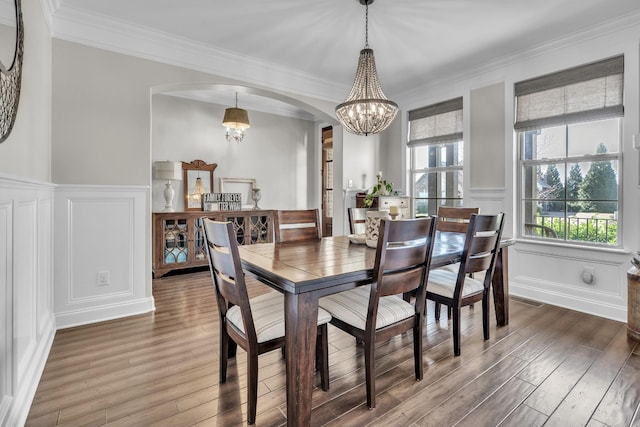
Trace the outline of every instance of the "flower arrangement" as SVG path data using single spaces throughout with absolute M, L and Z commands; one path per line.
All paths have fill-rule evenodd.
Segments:
M 377 176 L 378 180 L 377 184 L 372 187 L 366 195 L 364 199 L 363 203 L 366 208 L 370 208 L 373 204 L 375 197 L 391 195 L 396 196 L 398 195 L 398 192 L 393 189 L 393 183 L 387 181 L 382 179 L 382 173 L 380 172 Z

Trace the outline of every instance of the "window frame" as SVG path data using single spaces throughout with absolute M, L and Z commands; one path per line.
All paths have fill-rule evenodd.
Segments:
M 464 141 L 460 139 L 458 140 L 437 143 L 419 144 L 415 144 L 409 147 L 410 151 L 410 168 L 411 190 L 413 206 L 413 213 L 417 218 L 416 206 L 418 200 L 425 200 L 429 202 L 433 201 L 438 206 L 462 206 L 464 193 L 457 197 L 440 197 L 440 174 L 450 172 L 457 173 L 461 173 L 461 179 L 464 183 L 464 153 L 462 161 L 454 165 L 450 165 L 440 166 L 440 150 L 443 146 L 457 144 L 464 149 Z M 416 187 L 417 175 L 424 174 L 430 174 L 435 172 L 437 181 L 436 188 L 438 189 L 435 197 L 418 197 Z M 419 168 L 415 167 L 416 163 L 416 149 L 425 147 L 436 149 L 436 166 L 431 167 Z M 449 201 L 453 201 L 453 203 L 446 203 Z M 459 205 L 455 203 L 459 200 Z
M 554 125 L 532 129 L 527 129 L 519 131 L 515 131 L 517 144 L 518 162 L 517 187 L 517 222 L 518 228 L 517 233 L 519 238 L 527 240 L 551 242 L 562 244 L 568 244 L 583 247 L 590 247 L 618 249 L 622 248 L 622 223 L 622 172 L 622 134 L 624 117 L 618 117 L 618 149 L 616 153 L 569 155 L 562 157 L 548 157 L 537 159 L 524 159 L 523 152 L 525 133 L 533 131 L 540 131 L 546 128 L 559 127 Z M 525 198 L 524 179 L 528 165 L 533 168 L 543 165 L 564 165 L 565 170 L 563 179 L 564 185 L 564 199 L 554 199 L 562 202 L 565 206 L 563 218 L 566 224 L 569 219 L 566 205 L 573 201 L 567 197 L 566 186 L 571 164 L 593 162 L 616 161 L 618 166 L 617 171 L 617 197 L 616 201 L 618 208 L 615 215 L 617 226 L 616 244 L 603 243 L 584 240 L 572 240 L 567 238 L 565 229 L 564 235 L 553 238 L 525 234 L 525 203 L 534 202 L 541 199 L 531 198 Z M 600 120 L 590 120 L 580 123 L 592 123 Z M 577 123 L 570 123 L 563 126 L 570 126 Z M 601 202 L 610 202 L 613 200 L 604 200 Z M 570 142 L 564 141 L 565 145 Z
M 517 157 L 516 221 L 518 237 L 522 238 L 566 243 L 582 247 L 622 248 L 622 226 L 623 137 L 624 115 L 624 53 L 607 58 L 514 83 L 514 129 Z M 572 200 L 567 197 L 566 187 L 572 164 L 589 162 L 591 167 L 596 161 L 617 161 L 616 179 L 617 183 L 616 210 L 612 215 L 616 222 L 616 244 L 583 240 L 568 240 L 568 233 L 570 205 Z M 527 209 L 527 203 L 540 203 L 540 193 L 536 192 L 535 197 L 525 198 L 526 194 L 525 182 L 531 186 L 531 178 L 527 176 L 540 165 L 552 165 L 564 166 L 564 185 L 563 198 L 548 199 L 563 203 L 563 230 L 561 238 L 554 238 L 526 235 L 525 225 L 527 220 L 525 216 L 528 212 L 532 214 L 533 205 Z M 618 131 L 617 150 L 613 153 L 576 153 L 572 150 L 569 156 L 569 126 L 596 122 L 613 118 L 618 121 Z M 554 128 L 565 125 L 565 134 L 563 156 L 559 158 L 524 159 L 525 153 L 525 138 L 528 132 Z M 596 239 L 598 233 L 596 225 Z
M 418 216 L 417 212 L 417 200 L 426 200 L 428 204 L 432 201 L 439 207 L 444 202 L 446 206 L 454 206 L 457 200 L 462 207 L 464 194 L 462 189 L 459 197 L 440 197 L 441 174 L 453 172 L 460 174 L 460 178 L 464 183 L 464 151 L 463 120 L 463 97 L 458 97 L 412 110 L 408 112 L 407 127 L 407 148 L 409 152 L 409 178 L 411 182 L 411 191 L 412 209 L 414 216 Z M 416 183 L 417 175 L 436 173 L 436 197 L 417 197 Z M 444 146 L 457 144 L 462 153 L 462 160 L 458 157 L 456 165 L 441 165 L 441 150 Z M 435 166 L 430 166 L 417 168 L 417 149 L 427 147 L 436 149 Z M 412 129 L 412 124 L 416 124 L 416 130 Z M 462 182 L 458 187 L 462 188 Z

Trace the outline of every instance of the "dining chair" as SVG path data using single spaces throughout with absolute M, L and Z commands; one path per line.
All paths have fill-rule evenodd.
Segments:
M 220 356 L 219 361 L 220 383 L 226 383 L 227 366 L 230 350 L 235 350 L 235 343 L 247 352 L 247 361 L 248 425 L 255 422 L 257 407 L 258 375 L 258 355 L 283 347 L 285 343 L 284 296 L 277 292 L 271 292 L 249 299 L 239 254 L 235 231 L 231 222 L 218 222 L 203 217 L 202 221 L 206 242 L 206 250 L 215 291 L 220 319 Z M 316 347 L 316 367 L 320 372 L 322 389 L 326 391 L 329 387 L 327 325 L 331 318 L 329 313 L 319 307 L 318 314 L 318 335 Z
M 413 331 L 415 378 L 420 381 L 423 377 L 423 366 L 422 347 L 425 301 L 425 288 L 429 272 L 436 228 L 437 217 L 401 220 L 381 220 L 380 230 L 376 251 L 371 284 L 321 298 L 318 304 L 332 315 L 331 323 L 340 329 L 354 336 L 360 342 L 364 343 L 367 403 L 369 408 L 375 408 L 375 347 L 376 343 L 411 330 Z M 416 304 L 411 304 L 399 296 L 409 291 L 416 291 Z
M 364 235 L 366 232 L 366 212 L 372 209 L 368 208 L 358 208 L 352 207 L 348 209 L 348 215 L 350 230 L 350 234 L 359 235 Z
M 556 231 L 552 228 L 547 226 L 529 223 L 524 224 L 525 231 L 525 235 L 530 236 L 542 237 L 549 238 L 558 238 Z
M 438 227 L 438 231 L 453 232 L 466 233 L 471 215 L 479 213 L 479 208 L 469 208 L 453 207 L 439 206 L 437 212 L 439 218 Z M 459 263 L 452 264 L 441 267 L 441 268 L 456 272 L 459 270 Z M 434 315 L 436 320 L 440 319 L 441 307 L 439 303 L 435 303 Z M 448 318 L 450 319 L 452 314 L 451 310 L 448 310 Z
M 438 231 L 444 231 L 466 233 L 469 220 L 472 214 L 479 214 L 479 208 L 466 208 L 454 207 L 438 206 L 437 215 L 439 219 L 438 226 Z
M 454 351 L 455 356 L 460 356 L 460 308 L 482 300 L 482 314 L 484 339 L 489 340 L 489 298 L 491 281 L 499 248 L 503 225 L 504 213 L 495 215 L 486 215 L 472 214 L 468 226 L 461 260 L 457 272 L 444 269 L 435 269 L 430 272 L 426 290 L 426 298 L 440 304 L 446 305 L 452 311 Z M 485 272 L 482 279 L 471 277 L 470 274 Z
M 284 242 L 296 242 L 310 240 L 315 240 L 321 238 L 319 213 L 318 209 L 310 209 L 308 210 L 276 210 L 274 218 L 275 242 L 283 243 Z

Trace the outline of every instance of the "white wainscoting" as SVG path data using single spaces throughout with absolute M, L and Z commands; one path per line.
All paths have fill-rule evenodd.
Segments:
M 60 186 L 0 174 L 0 426 L 9 427 L 24 425 L 57 329 L 149 312 L 155 308 L 147 278 L 145 260 L 148 187 L 80 186 Z M 98 272 L 107 272 L 107 283 L 98 285 Z
M 18 426 L 24 424 L 55 334 L 52 295 L 53 281 L 53 205 L 55 185 L 0 174 L 0 426 Z
M 629 262 L 630 257 L 627 252 L 601 249 L 586 249 L 551 243 L 536 243 L 520 240 L 509 250 L 510 286 L 511 294 L 623 322 L 627 322 L 627 285 L 626 272 L 631 266 Z M 595 280 L 589 284 L 583 281 L 582 274 L 585 267 L 593 268 Z
M 591 249 L 564 244 L 528 241 L 520 238 L 515 245 L 509 248 L 509 278 L 510 294 L 624 322 L 627 320 L 627 286 L 626 273 L 630 266 L 629 261 L 630 257 L 628 251 L 591 248 Z M 501 211 L 506 212 L 504 236 L 516 236 L 514 209 L 508 206 L 505 189 L 475 189 L 471 188 L 465 206 L 479 206 L 481 213 L 492 213 Z M 595 279 L 590 285 L 582 281 L 582 274 L 585 267 L 593 268 Z
M 148 187 L 96 186 L 84 186 L 61 185 L 56 189 L 55 210 L 55 277 L 54 310 L 58 329 L 144 313 L 154 310 L 153 298 L 147 284 L 145 259 Z

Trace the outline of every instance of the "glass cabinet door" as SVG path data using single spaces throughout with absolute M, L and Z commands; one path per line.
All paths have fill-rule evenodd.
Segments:
M 163 224 L 164 238 L 164 263 L 169 264 L 186 263 L 188 257 L 187 219 L 166 219 Z
M 195 260 L 206 260 L 206 251 L 204 237 L 204 233 L 202 225 L 202 218 L 197 218 L 194 222 L 195 225 L 194 230 L 194 252 Z
M 250 216 L 250 244 L 268 242 L 270 241 L 269 234 L 271 232 L 270 217 L 265 215 Z

